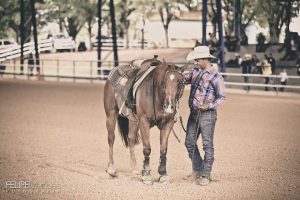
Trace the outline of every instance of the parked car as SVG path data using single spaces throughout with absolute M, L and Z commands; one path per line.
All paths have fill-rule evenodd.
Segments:
M 8 48 L 9 47 L 13 47 L 19 45 L 12 39 L 1 39 L 0 42 L 0 49 Z
M 72 37 L 64 35 L 63 33 L 57 33 L 59 34 L 55 34 L 52 36 L 53 44 L 53 50 L 58 51 L 56 52 L 62 51 L 66 51 L 64 50 L 71 51 L 75 51 L 76 49 L 76 44 Z

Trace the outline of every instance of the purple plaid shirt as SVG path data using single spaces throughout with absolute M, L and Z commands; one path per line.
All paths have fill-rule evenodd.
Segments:
M 208 104 L 209 106 L 208 110 L 209 109 L 216 109 L 217 106 L 223 102 L 225 98 L 225 94 L 224 92 L 225 90 L 223 77 L 218 73 L 216 69 L 212 68 L 211 67 L 208 71 L 204 71 L 196 67 L 195 67 L 190 71 L 185 71 L 183 74 L 185 78 L 185 84 L 191 84 L 191 93 L 189 99 L 189 105 L 191 109 L 198 109 L 202 107 L 203 105 Z M 195 85 L 195 84 L 197 77 L 201 79 L 198 85 Z

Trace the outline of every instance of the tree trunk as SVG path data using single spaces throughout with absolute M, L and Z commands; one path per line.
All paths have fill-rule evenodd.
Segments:
M 97 65 L 98 69 L 97 71 L 99 76 L 101 74 L 101 70 L 98 68 L 100 68 L 102 63 L 101 62 L 101 57 L 102 45 L 101 38 L 102 40 L 101 28 L 102 12 L 102 0 L 98 0 L 97 10 L 98 14 L 97 12 L 98 18 L 98 39 L 97 48 L 98 46 L 97 51 L 97 61 L 98 59 Z
M 91 24 L 88 24 L 88 31 L 89 37 L 90 51 L 91 51 L 93 47 L 91 40 L 92 34 L 92 28 Z
M 116 27 L 115 18 L 114 1 L 112 0 L 110 0 L 110 8 L 111 24 L 112 31 L 113 43 L 114 60 L 115 67 L 119 65 L 118 58 L 117 40 L 116 33 Z
M 202 3 L 202 45 L 206 45 L 206 33 L 207 17 L 207 0 L 203 0 Z
M 166 43 L 166 48 L 169 48 L 169 41 L 168 30 L 168 26 L 164 26 L 165 35 Z
M 235 0 L 235 16 L 234 21 L 235 19 L 234 25 L 235 35 L 237 43 L 236 46 L 236 51 L 239 51 L 240 50 L 241 36 L 240 38 L 241 34 L 241 1 L 239 0 Z
M 276 28 L 275 23 L 269 21 L 269 27 L 270 39 L 270 43 L 273 44 L 278 44 L 279 42 L 279 38 L 280 30 L 278 34 L 278 30 L 276 30 Z
M 124 45 L 125 49 L 127 49 L 129 48 L 129 38 L 128 29 L 126 30 L 124 30 L 124 43 L 125 47 Z

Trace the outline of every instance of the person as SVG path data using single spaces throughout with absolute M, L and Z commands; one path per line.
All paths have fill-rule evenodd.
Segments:
M 300 77 L 300 54 L 299 52 L 297 61 L 296 63 L 297 73 Z
M 266 38 L 262 32 L 260 32 L 257 37 L 257 42 L 256 51 L 258 52 L 262 52 L 264 51 L 264 47 L 266 39 Z
M 286 36 L 284 40 L 284 42 L 283 46 L 279 49 L 278 48 L 278 52 L 282 52 L 285 48 L 286 50 L 286 51 L 285 55 L 279 60 L 283 61 L 289 59 L 291 59 L 292 51 L 292 38 L 290 33 L 288 29 L 286 28 L 285 32 Z
M 258 57 L 254 54 L 252 56 L 252 67 L 253 65 L 251 72 L 251 73 L 255 73 L 262 74 L 261 69 L 259 66 L 260 61 L 259 61 Z
M 247 75 L 245 76 L 244 77 L 244 82 L 246 83 L 250 83 L 250 79 L 248 75 L 251 74 L 252 66 L 253 65 L 252 58 L 250 54 L 245 54 L 243 57 L 243 59 L 241 63 L 242 69 L 242 73 Z M 249 84 L 246 88 L 246 90 L 250 91 L 250 87 Z
M 265 57 L 267 60 L 271 65 L 271 70 L 273 75 L 276 74 L 276 61 L 272 54 L 273 53 L 269 53 L 269 55 L 266 55 L 265 53 Z
M 264 78 L 265 80 L 265 84 L 268 85 L 270 81 L 270 77 L 269 77 L 272 73 L 271 68 L 271 64 L 265 59 L 264 58 L 261 65 L 262 69 L 262 72 L 265 77 Z M 267 86 L 265 87 L 265 91 L 268 91 L 269 90 Z
M 29 75 L 32 76 L 33 76 L 33 72 L 34 64 L 33 54 L 31 53 L 30 52 L 28 59 L 28 63 Z
M 282 72 L 280 74 L 280 81 L 281 85 L 287 85 L 288 77 L 287 73 L 285 68 L 283 68 Z M 280 91 L 283 92 L 285 88 L 283 86 L 282 88 L 281 86 Z
M 211 67 L 211 59 L 216 58 L 211 55 L 207 46 L 198 46 L 186 56 L 188 61 L 195 61 L 195 66 L 190 71 L 186 71 L 183 73 L 185 80 L 185 84 L 191 84 L 191 88 L 189 100 L 190 115 L 189 116 L 187 126 L 187 130 L 185 142 L 189 157 L 192 162 L 193 175 L 197 184 L 204 186 L 209 184 L 211 180 L 211 174 L 214 157 L 214 133 L 217 116 L 217 107 L 225 100 L 224 87 L 224 81 L 222 77 L 215 69 Z M 201 158 L 197 144 L 197 140 L 199 137 L 201 133 L 203 149 L 205 153 L 204 160 Z

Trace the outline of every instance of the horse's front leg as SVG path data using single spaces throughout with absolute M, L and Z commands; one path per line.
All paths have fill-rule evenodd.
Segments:
M 162 183 L 169 183 L 170 181 L 170 179 L 168 175 L 167 174 L 166 165 L 167 157 L 166 157 L 168 145 L 168 140 L 169 136 L 174 124 L 174 122 L 173 120 L 169 122 L 161 129 L 160 136 L 160 161 L 158 169 L 160 176 L 159 182 Z
M 151 151 L 150 140 L 150 125 L 147 119 L 143 118 L 140 118 L 140 129 L 141 137 L 143 145 L 143 150 L 144 158 L 142 174 L 142 180 L 145 184 L 149 185 L 153 184 L 152 178 L 150 174 L 150 155 Z

